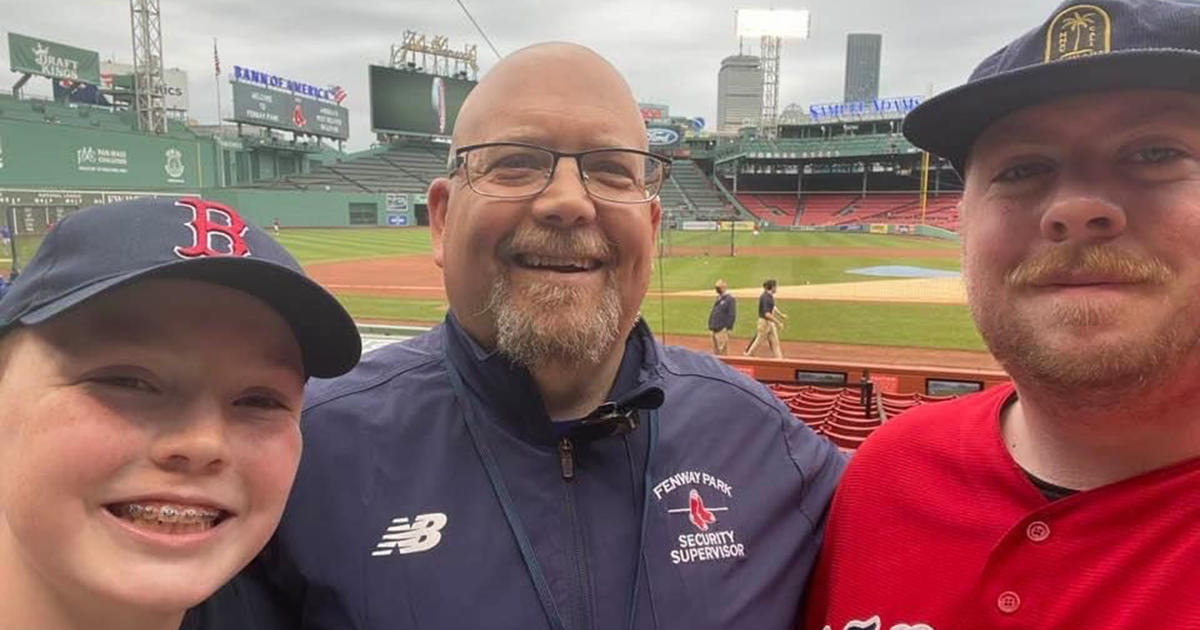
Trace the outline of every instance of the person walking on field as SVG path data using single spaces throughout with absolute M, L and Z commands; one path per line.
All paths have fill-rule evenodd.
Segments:
M 756 335 L 744 355 L 751 356 L 762 342 L 766 341 L 773 357 L 778 358 L 783 358 L 779 338 L 779 329 L 783 328 L 783 320 L 788 317 L 776 307 L 774 297 L 777 287 L 776 279 L 766 279 L 762 285 L 764 290 L 759 299 L 758 316 Z
M 727 290 L 727 286 L 723 279 L 718 279 L 715 283 L 714 287 L 718 296 L 709 315 L 708 327 L 711 332 L 713 345 L 713 352 L 717 355 L 726 355 L 729 333 L 733 328 L 736 318 L 736 299 Z

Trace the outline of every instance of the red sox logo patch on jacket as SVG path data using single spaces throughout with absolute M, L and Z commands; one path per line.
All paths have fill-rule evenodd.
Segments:
M 186 224 L 192 232 L 193 240 L 191 245 L 174 247 L 174 252 L 182 258 L 192 258 L 206 256 L 247 256 L 252 255 L 244 238 L 248 228 L 245 222 L 233 209 L 217 203 L 193 198 L 177 200 L 176 205 L 191 210 L 192 218 Z
M 745 545 L 737 536 L 728 519 L 733 496 L 732 486 L 714 475 L 698 471 L 681 471 L 659 481 L 652 489 L 656 500 L 666 508 L 666 513 L 672 516 L 673 531 L 677 531 L 676 546 L 668 552 L 672 564 L 684 564 L 745 558 Z M 683 494 L 675 491 L 687 488 L 686 502 L 682 501 Z

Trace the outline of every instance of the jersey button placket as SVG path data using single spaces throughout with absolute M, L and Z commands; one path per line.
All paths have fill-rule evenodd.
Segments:
M 1043 521 L 1034 521 L 1029 523 L 1026 529 L 1026 536 L 1029 541 L 1036 543 L 1041 543 L 1047 540 L 1050 536 L 1050 528 L 1048 524 Z
M 1004 591 L 998 596 L 996 604 L 1000 612 L 1009 615 L 1016 613 L 1021 608 L 1021 601 L 1019 595 L 1013 591 Z

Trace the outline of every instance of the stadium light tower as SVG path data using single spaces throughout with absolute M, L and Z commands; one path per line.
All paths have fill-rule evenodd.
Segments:
M 762 111 L 760 126 L 761 133 L 767 137 L 775 137 L 777 130 L 779 73 L 782 42 L 784 38 L 804 40 L 808 38 L 810 29 L 810 15 L 808 10 L 738 9 L 735 13 L 736 29 L 738 38 L 759 37 L 761 42 L 760 56 L 762 60 L 763 78 Z
M 130 0 L 134 67 L 135 105 L 139 130 L 161 135 L 167 134 L 167 125 L 162 56 L 162 39 L 159 0 Z

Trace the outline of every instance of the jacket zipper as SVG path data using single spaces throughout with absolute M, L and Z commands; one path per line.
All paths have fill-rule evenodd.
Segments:
M 578 593 L 576 600 L 578 605 L 575 617 L 578 624 L 575 630 L 586 630 L 591 628 L 590 608 L 588 595 L 589 589 L 588 570 L 585 551 L 576 508 L 573 481 L 575 477 L 574 445 L 569 437 L 565 436 L 559 440 L 558 448 L 563 478 L 565 482 L 564 487 L 569 528 L 574 552 Z
M 560 439 L 558 446 L 558 450 L 563 479 L 571 482 L 574 478 L 574 457 L 573 453 L 574 447 L 572 442 L 569 437 L 565 436 Z

